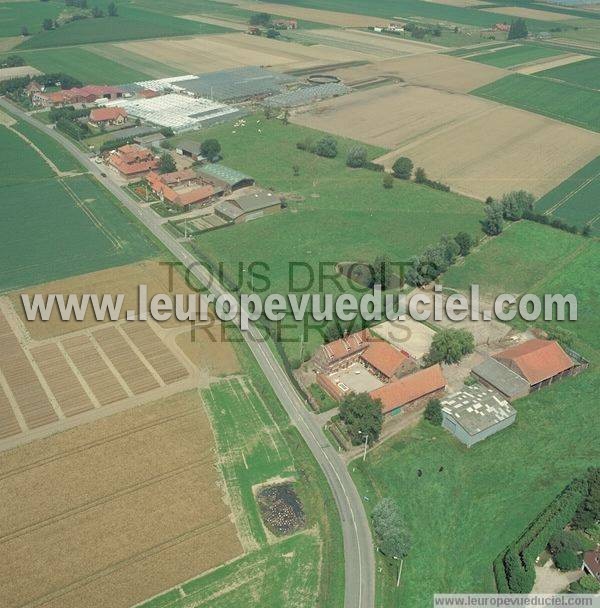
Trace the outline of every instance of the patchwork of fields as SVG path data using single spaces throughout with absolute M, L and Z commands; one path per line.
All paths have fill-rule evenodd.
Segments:
M 600 58 L 591 58 L 584 61 L 551 69 L 538 73 L 538 76 L 559 80 L 586 88 L 600 90 Z
M 561 55 L 562 51 L 544 47 L 538 47 L 531 45 L 517 45 L 504 48 L 498 48 L 488 51 L 477 51 L 470 55 L 463 55 L 464 58 L 473 61 L 502 68 L 508 68 L 542 59 Z
M 58 278 L 122 264 L 156 254 L 155 247 L 103 187 L 94 179 L 86 174 L 70 177 L 58 177 L 31 146 L 3 126 L 0 130 L 0 152 L 5 161 L 0 172 L 3 219 L 0 230 L 2 237 L 0 252 L 4 263 L 0 276 L 0 291 L 5 291 Z M 46 151 L 65 167 L 74 168 L 72 162 L 55 146 Z

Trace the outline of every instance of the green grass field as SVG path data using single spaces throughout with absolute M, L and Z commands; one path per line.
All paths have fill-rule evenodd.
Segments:
M 579 88 L 566 83 L 556 82 L 530 75 L 512 74 L 475 90 L 473 94 L 502 103 L 534 112 L 565 122 L 596 131 L 600 131 L 600 91 L 596 91 Z
M 94 179 L 88 175 L 58 179 L 48 166 L 34 150 L 16 135 L 2 127 L 0 131 L 0 154 L 4 160 L 0 174 L 0 189 L 2 213 L 0 254 L 3 260 L 0 276 L 0 291 L 6 291 L 65 277 L 128 263 L 156 254 L 157 250 L 130 216 L 122 210 L 112 196 Z M 58 152 L 48 150 L 50 156 Z
M 64 4 L 56 1 L 46 2 L 39 2 L 39 0 L 32 0 L 24 2 L 4 2 L 0 3 L 0 37 L 7 37 L 20 36 L 22 26 L 26 26 L 31 34 L 42 30 L 42 23 L 45 18 L 55 19 L 64 8 Z
M 19 55 L 29 64 L 45 73 L 62 72 L 80 80 L 85 83 L 120 84 L 152 78 L 152 75 L 126 66 L 101 56 L 84 48 L 78 47 L 51 49 L 23 52 Z
M 600 90 L 600 58 L 594 58 L 543 71 L 536 74 L 540 77 L 545 77 L 559 80 L 587 88 Z
M 100 19 L 91 18 L 69 23 L 55 30 L 44 31 L 32 36 L 19 45 L 18 49 L 37 49 L 105 42 L 189 35 L 194 35 L 218 33 L 230 31 L 226 28 L 179 18 L 167 14 L 148 11 L 128 5 L 119 4 L 119 17 L 104 17 Z
M 236 344 L 236 350 L 241 360 L 244 373 L 241 378 L 227 379 L 213 385 L 202 393 L 215 435 L 221 471 L 226 483 L 241 534 L 254 542 L 255 548 L 242 557 L 143 604 L 144 608 L 183 608 L 190 605 L 223 608 L 281 606 L 340 608 L 343 604 L 343 564 L 342 541 L 334 503 L 325 480 L 297 431 L 291 427 L 289 421 L 266 380 L 244 345 Z M 268 542 L 251 487 L 275 478 L 294 480 L 308 520 L 306 530 L 276 543 Z M 240 340 L 239 333 L 230 335 Z M 179 588 L 186 595 L 182 600 Z
M 344 166 L 347 151 L 355 142 L 338 139 L 340 151 L 336 159 L 325 159 L 297 149 L 295 144 L 309 136 L 317 139 L 324 134 L 291 124 L 286 127 L 279 121 L 248 117 L 246 127 L 219 126 L 184 137 L 216 137 L 223 147 L 224 163 L 253 176 L 259 185 L 303 198 L 297 201 L 288 195 L 288 209 L 259 220 L 199 235 L 196 239 L 196 249 L 214 263 L 224 262 L 225 271 L 237 278 L 239 265 L 259 261 L 268 264 L 270 284 L 266 290 L 285 294 L 290 291 L 288 261 L 308 264 L 318 279 L 318 262 L 326 264 L 323 270 L 331 274 L 336 263 L 342 261 L 372 261 L 378 255 L 387 253 L 396 261 L 403 261 L 446 234 L 453 235 L 462 230 L 477 234 L 482 211 L 481 203 L 455 194 L 436 191 L 426 187 L 396 180 L 392 190 L 382 188 L 382 175 L 365 169 L 353 170 Z M 286 334 L 293 341 L 283 344 L 290 358 L 298 358 L 301 347 L 308 353 L 322 342 L 318 332 L 310 332 L 308 342 L 302 346 L 298 343 L 299 327 L 293 323 Z M 338 293 L 348 285 L 336 286 L 332 279 L 303 290 L 299 284 L 308 277 L 308 271 L 301 270 L 296 273 L 299 291 Z M 380 150 L 365 146 L 373 158 Z M 263 282 L 257 279 L 253 289 L 262 288 Z M 299 176 L 293 174 L 293 165 L 298 166 Z
M 596 279 L 600 270 L 600 242 L 531 222 L 523 221 L 511 225 L 499 236 L 486 241 L 466 258 L 465 262 L 450 269 L 443 277 L 443 285 L 464 291 L 472 284 L 480 284 L 481 294 L 497 296 L 502 293 L 575 294 L 578 302 L 578 318 L 577 322 L 557 323 L 573 333 L 586 350 L 597 349 L 600 342 L 600 325 L 597 321 L 596 311 L 600 300 L 600 291 Z
M 496 50 L 466 58 L 472 61 L 502 68 L 507 68 L 534 61 L 540 59 L 551 57 L 561 54 L 561 51 L 543 47 L 539 47 L 531 45 L 525 45 L 504 49 Z
M 27 138 L 37 147 L 56 165 L 59 170 L 64 172 L 75 171 L 79 172 L 85 170 L 74 157 L 52 138 L 41 130 L 25 122 L 19 121 L 13 127 Z
M 600 156 L 586 165 L 536 202 L 536 210 L 540 212 L 546 212 L 567 222 L 581 227 L 589 221 L 592 225 L 593 234 L 597 234 L 600 229 Z

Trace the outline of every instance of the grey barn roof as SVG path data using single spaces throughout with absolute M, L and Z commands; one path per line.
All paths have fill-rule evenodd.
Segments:
M 186 139 L 175 145 L 176 149 L 184 150 L 192 154 L 197 155 L 201 155 L 201 143 L 192 140 Z
M 486 382 L 497 388 L 501 392 L 508 397 L 512 399 L 520 396 L 529 392 L 530 387 L 528 382 L 518 374 L 499 361 L 490 356 L 481 363 L 472 368 L 472 372 Z
M 203 166 L 199 169 L 199 174 L 215 178 L 222 181 L 230 186 L 234 186 L 239 183 L 250 180 L 251 181 L 255 181 L 250 176 L 224 165 L 215 163 L 210 163 Z
M 509 403 L 494 390 L 478 385 L 472 385 L 446 398 L 441 400 L 442 411 L 448 415 L 470 435 L 476 435 L 512 416 L 516 413 Z
M 350 88 L 340 83 L 328 83 L 301 88 L 269 97 L 264 100 L 264 104 L 273 107 L 293 107 L 305 105 L 318 100 L 325 99 L 346 94 L 350 92 Z
M 254 211 L 280 204 L 280 199 L 271 192 L 264 190 L 256 192 L 228 198 L 227 201 L 235 205 L 245 213 Z

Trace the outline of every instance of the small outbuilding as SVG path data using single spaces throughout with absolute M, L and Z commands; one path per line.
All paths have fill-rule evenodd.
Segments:
M 281 201 L 279 197 L 273 193 L 269 191 L 256 188 L 251 191 L 235 196 L 231 196 L 225 200 L 216 204 L 214 209 L 216 215 L 229 222 L 238 223 L 243 223 L 277 212 L 281 209 Z
M 443 419 L 442 426 L 448 430 L 468 447 L 513 424 L 516 418 L 516 412 L 505 398 L 492 389 L 476 384 L 465 388 L 441 401 Z
M 205 160 L 201 153 L 201 143 L 191 140 L 185 140 L 176 145 L 176 152 L 182 156 L 190 158 L 195 161 Z
M 582 569 L 585 573 L 594 576 L 600 582 L 600 549 L 586 551 L 583 555 L 583 562 Z

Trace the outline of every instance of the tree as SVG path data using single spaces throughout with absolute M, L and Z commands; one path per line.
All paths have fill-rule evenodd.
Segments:
M 485 207 L 486 218 L 482 222 L 482 228 L 485 233 L 490 236 L 495 236 L 500 234 L 503 229 L 503 207 L 501 203 L 493 202 Z
M 600 521 L 600 467 L 595 467 L 589 471 L 587 492 L 581 504 L 578 508 L 571 523 L 576 527 L 583 530 L 590 529 Z
M 577 554 L 573 551 L 569 549 L 564 549 L 554 556 L 554 563 L 557 568 L 563 572 L 568 571 L 580 569 L 582 564 L 582 560 L 581 556 Z
M 17 55 L 9 55 L 2 63 L 2 67 L 17 67 L 25 65 L 25 60 L 21 56 Z
M 250 25 L 257 26 L 266 26 L 270 24 L 271 20 L 271 16 L 267 13 L 262 12 L 260 13 L 255 13 L 250 17 L 249 21 Z
M 424 169 L 424 168 L 420 167 L 416 169 L 415 176 L 415 182 L 421 184 L 426 183 L 428 178 Z
M 200 148 L 202 156 L 206 158 L 211 161 L 219 157 L 221 150 L 221 146 L 218 140 L 211 138 L 203 141 Z
M 392 174 L 386 172 L 383 176 L 383 186 L 385 189 L 389 189 L 393 188 L 394 183 L 394 179 L 392 175 Z
M 393 274 L 391 268 L 391 259 L 388 255 L 377 256 L 373 264 L 372 275 L 372 282 L 371 287 L 375 285 L 381 285 L 381 289 L 385 291 L 389 286 Z
M 160 142 L 160 147 L 166 150 L 169 150 L 173 148 L 173 144 L 167 139 L 165 139 Z
M 572 593 L 593 594 L 597 594 L 600 590 L 600 582 L 592 575 L 585 575 L 576 581 L 575 581 L 569 585 L 569 591 Z
M 441 426 L 443 419 L 441 404 L 440 399 L 430 399 L 425 409 L 424 416 L 430 423 L 436 426 Z
M 176 165 L 174 160 L 168 152 L 164 152 L 160 157 L 158 169 L 161 174 L 173 172 L 176 170 Z
M 347 156 L 346 163 L 347 167 L 356 168 L 363 167 L 367 159 L 367 152 L 365 148 L 361 146 L 353 146 L 349 151 Z
M 411 178 L 412 173 L 413 169 L 413 164 L 412 160 L 406 157 L 399 157 L 394 163 L 392 167 L 393 174 L 398 178 L 407 180 Z
M 289 124 L 289 110 L 287 109 L 285 109 L 283 113 L 282 119 L 282 123 L 284 126 L 288 126 Z
M 29 36 L 29 31 L 27 27 L 28 26 L 22 26 L 20 31 L 21 35 L 21 36 L 25 37 Z
M 433 338 L 427 358 L 428 362 L 432 364 L 443 362 L 449 364 L 454 364 L 459 362 L 464 356 L 473 352 L 475 347 L 474 337 L 469 331 L 462 329 L 445 329 L 438 332 Z
M 528 34 L 528 29 L 525 20 L 522 18 L 517 18 L 516 20 L 512 21 L 507 37 L 508 40 L 518 39 L 523 38 L 527 38 Z
M 160 128 L 160 133 L 165 137 L 172 137 L 174 136 L 174 132 L 172 128 L 170 127 L 166 127 L 166 126 Z
M 118 16 L 118 11 L 115 2 L 110 2 L 107 8 L 107 12 L 109 17 L 114 17 Z
M 45 20 L 44 18 L 42 25 L 43 29 L 47 31 L 53 29 L 54 27 L 54 23 L 52 19 L 48 18 L 46 18 Z
M 315 143 L 314 150 L 315 154 L 323 157 L 332 158 L 336 157 L 338 152 L 337 147 L 337 142 L 332 136 L 326 136 Z
M 508 220 L 515 221 L 522 219 L 524 212 L 532 210 L 535 200 L 534 196 L 530 193 L 524 190 L 513 191 L 503 195 L 501 202 L 503 209 L 503 217 Z
M 273 28 L 269 28 L 266 34 L 266 37 L 271 39 L 275 39 L 281 36 L 281 34 L 278 30 Z
M 454 238 L 454 239 L 458 246 L 460 255 L 464 257 L 469 254 L 471 250 L 475 243 L 475 239 L 468 233 L 464 232 L 459 232 Z
M 273 110 L 272 106 L 268 105 L 265 105 L 264 108 L 264 115 L 265 119 L 270 120 L 273 116 Z
M 590 237 L 592 232 L 592 227 L 589 221 L 585 223 L 581 231 L 582 236 L 586 237 Z
M 403 518 L 397 505 L 390 497 L 382 499 L 373 509 L 372 516 L 373 528 L 378 549 L 391 563 L 398 563 L 398 569 L 400 565 L 397 560 L 402 560 L 407 556 L 411 546 L 411 537 Z
M 355 394 L 351 393 L 340 402 L 339 414 L 353 445 L 359 445 L 365 441 L 366 435 L 371 444 L 377 441 L 381 432 L 383 421 L 382 407 L 380 400 L 373 400 L 368 393 Z
M 94 6 L 92 9 L 92 17 L 97 18 L 102 18 L 104 15 L 104 11 L 97 6 Z
M 565 550 L 576 552 L 581 552 L 583 548 L 581 540 L 576 535 L 569 531 L 562 530 L 552 536 L 548 544 L 548 551 L 554 556 Z
M 293 175 L 296 177 L 300 175 L 300 167 L 296 164 L 295 163 L 292 167 Z

